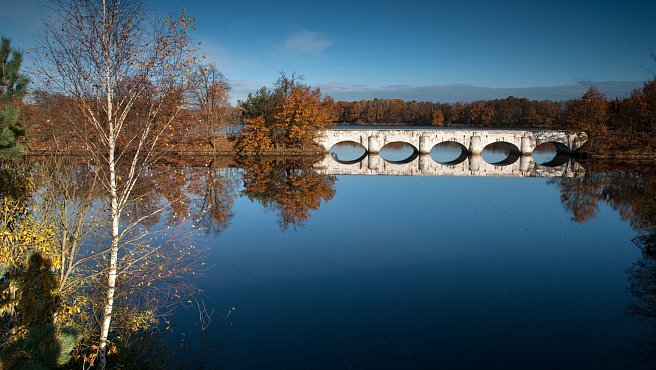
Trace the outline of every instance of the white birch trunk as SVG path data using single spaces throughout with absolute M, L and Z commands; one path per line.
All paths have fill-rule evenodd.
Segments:
M 121 212 L 120 210 L 118 188 L 116 169 L 116 157 L 115 157 L 117 133 L 115 132 L 113 112 L 113 92 L 111 79 L 110 52 L 110 45 L 107 33 L 108 26 L 106 22 L 106 1 L 103 0 L 103 22 L 105 23 L 103 44 L 104 49 L 105 75 L 106 110 L 108 123 L 108 155 L 110 199 L 111 205 L 112 234 L 109 257 L 109 264 L 107 286 L 99 346 L 99 369 L 104 370 L 106 365 L 107 341 L 111 323 L 115 291 L 117 274 L 119 238 L 119 228 Z

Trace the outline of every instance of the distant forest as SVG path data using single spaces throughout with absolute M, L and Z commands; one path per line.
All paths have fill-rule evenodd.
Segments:
M 549 128 L 568 128 L 579 112 L 575 112 L 582 99 L 574 99 L 566 101 L 532 100 L 510 96 L 504 99 L 485 100 L 451 103 L 404 101 L 400 99 L 377 99 L 354 101 L 339 101 L 335 103 L 335 122 L 343 124 L 366 125 L 431 125 L 435 126 L 452 125 L 513 128 L 524 127 Z M 587 91 L 588 97 L 594 96 L 602 106 L 597 108 L 603 110 L 607 123 L 613 126 L 612 122 L 629 124 L 632 130 L 648 129 L 648 123 L 654 121 L 653 101 L 656 88 L 655 81 L 650 81 L 641 89 L 637 89 L 630 97 L 607 100 L 594 87 Z M 645 127 L 636 127 L 637 121 L 643 121 Z
M 351 102 L 341 101 L 335 103 L 337 111 L 335 122 L 349 124 L 378 125 L 432 125 L 436 126 L 449 125 L 481 126 L 490 127 L 537 127 L 554 128 L 563 126 L 563 114 L 566 103 L 545 100 L 537 101 L 524 98 L 511 97 L 506 98 L 484 101 L 450 103 L 406 101 L 398 99 L 379 99 L 355 101 Z

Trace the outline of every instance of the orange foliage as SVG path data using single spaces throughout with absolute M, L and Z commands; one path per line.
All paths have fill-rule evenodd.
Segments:
M 264 151 L 270 150 L 272 147 L 271 139 L 269 135 L 269 129 L 266 125 L 265 119 L 261 117 L 250 119 L 244 119 L 244 127 L 241 131 L 238 137 L 234 148 L 240 153 L 253 152 L 258 153 Z
M 566 122 L 571 130 L 581 132 L 588 133 L 589 147 L 597 150 L 608 145 L 610 140 L 607 126 L 609 106 L 605 96 L 594 87 L 590 87 L 580 100 L 569 102 L 564 113 Z
M 476 124 L 480 126 L 489 126 L 494 116 L 495 111 L 489 107 L 482 101 L 477 101 L 471 106 L 469 112 L 471 121 Z
M 289 147 L 299 146 L 311 141 L 318 130 L 326 127 L 331 123 L 332 117 L 322 104 L 320 89 L 312 90 L 308 87 L 302 86 L 298 86 L 293 89 L 290 95 L 277 110 L 276 114 L 274 115 L 273 130 L 284 133 L 285 144 Z
M 439 109 L 432 112 L 432 125 L 435 126 L 443 126 L 444 124 L 444 115 L 441 110 L 440 111 Z

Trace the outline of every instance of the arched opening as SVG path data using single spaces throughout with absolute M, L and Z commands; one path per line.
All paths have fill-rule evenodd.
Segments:
M 350 141 L 344 141 L 336 144 L 331 147 L 330 152 L 331 157 L 336 161 L 340 163 L 346 164 L 350 164 L 357 163 L 364 159 L 367 155 L 366 148 L 360 144 L 356 142 Z
M 549 167 L 556 167 L 561 166 L 568 162 L 571 158 L 570 157 L 571 150 L 567 145 L 557 142 L 545 142 L 538 145 L 533 151 L 532 156 L 536 163 L 542 166 Z
M 558 155 L 556 147 L 553 143 L 549 142 L 545 142 L 536 146 L 531 155 L 536 163 L 541 164 L 549 162 L 554 159 Z
M 513 144 L 506 142 L 497 142 L 486 145 L 481 154 L 483 158 L 487 163 L 498 166 L 503 166 L 513 164 L 520 158 L 521 154 L 520 150 Z
M 431 158 L 436 162 L 445 165 L 454 165 L 459 164 L 463 162 L 467 159 L 468 155 L 468 151 L 466 147 L 459 143 L 452 141 L 448 141 L 446 142 L 442 142 L 436 145 L 431 149 L 430 154 Z
M 380 157 L 384 159 L 386 162 L 399 164 L 403 164 L 411 162 L 416 159 L 419 153 L 417 149 L 412 145 L 408 143 L 402 142 L 392 142 L 383 146 L 380 150 Z

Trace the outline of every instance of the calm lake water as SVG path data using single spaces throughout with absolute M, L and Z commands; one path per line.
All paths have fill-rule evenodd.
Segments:
M 252 161 L 239 168 L 212 168 L 215 177 L 223 179 L 229 205 L 220 221 L 208 231 L 190 219 L 181 228 L 181 232 L 194 232 L 194 244 L 209 249 L 204 261 L 207 270 L 197 280 L 206 306 L 216 312 L 206 335 L 204 360 L 207 368 L 246 369 L 543 369 L 564 368 L 587 369 L 649 368 L 653 363 L 655 327 L 637 307 L 651 298 L 630 292 L 631 285 L 652 286 L 644 269 L 651 261 L 632 239 L 654 229 L 640 209 L 654 182 L 631 172 L 590 171 L 574 178 L 359 176 L 326 176 L 298 165 L 278 162 L 264 165 Z M 184 335 L 188 343 L 199 346 L 198 312 L 181 308 L 171 319 L 176 337 Z M 459 156 L 457 145 L 434 149 L 430 156 L 438 162 L 448 162 Z M 397 161 L 412 154 L 404 145 L 380 151 L 383 158 Z M 503 160 L 508 154 L 501 149 L 483 155 L 487 162 Z M 341 156 L 359 157 L 356 146 L 333 149 Z M 537 163 L 548 162 L 554 154 L 547 148 L 535 154 Z M 647 185 L 635 187 L 643 179 Z M 643 269 L 636 273 L 636 263 Z

